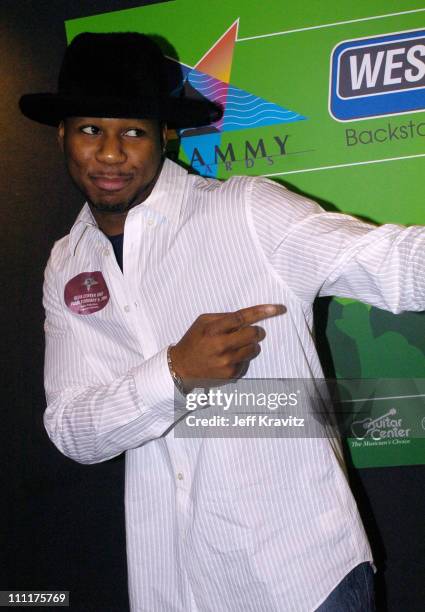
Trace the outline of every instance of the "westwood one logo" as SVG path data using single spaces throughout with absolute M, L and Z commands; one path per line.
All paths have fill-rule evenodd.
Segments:
M 406 32 L 389 34 L 372 38 L 344 41 L 335 47 L 331 56 L 331 68 L 329 109 L 331 116 L 340 121 L 349 121 L 387 115 L 394 115 L 425 110 L 425 29 Z

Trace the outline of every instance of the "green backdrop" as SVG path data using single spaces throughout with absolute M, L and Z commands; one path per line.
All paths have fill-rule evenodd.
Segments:
M 67 21 L 66 26 L 68 41 L 82 31 L 136 31 L 163 36 L 174 48 L 162 41 L 166 54 L 177 56 L 188 75 L 195 66 L 201 72 L 214 68 L 223 75 L 226 91 L 241 95 L 255 109 L 259 99 L 266 115 L 251 113 L 249 121 L 244 110 L 208 140 L 202 136 L 182 137 L 181 159 L 201 172 L 225 178 L 234 174 L 267 175 L 319 201 L 325 208 L 342 210 L 381 223 L 424 224 L 423 179 L 425 172 L 425 82 L 419 75 L 424 62 L 425 2 L 399 0 L 317 1 L 290 3 L 281 0 L 217 2 L 213 4 L 191 0 L 174 1 Z M 352 460 L 357 467 L 419 464 L 425 462 L 425 319 L 423 313 L 407 313 L 397 316 L 352 301 L 335 299 L 329 304 L 326 327 L 318 325 L 319 345 L 329 345 L 332 364 L 328 372 L 344 379 L 363 379 L 363 383 L 348 386 L 354 421 L 366 423 L 362 435 L 354 435 L 351 421 L 346 423 Z M 372 69 L 377 46 L 388 40 L 398 54 L 389 59 L 382 50 L 382 69 L 376 81 L 383 77 L 383 91 L 356 99 L 360 108 L 370 108 L 373 118 L 341 120 L 330 113 L 330 99 L 342 75 L 331 67 L 332 54 L 344 42 L 348 48 L 357 46 L 369 55 Z M 416 47 L 414 63 L 400 65 L 407 57 L 400 51 L 413 36 Z M 417 78 L 413 85 L 403 76 L 408 67 Z M 337 98 L 344 110 L 348 100 Z M 374 383 L 364 383 L 364 379 L 379 379 Z M 216 44 L 227 31 L 226 41 Z M 385 60 L 390 71 L 384 76 Z M 292 120 L 282 120 L 285 111 Z M 359 69 L 363 55 L 356 59 Z M 381 111 L 387 100 L 389 110 Z M 407 92 L 403 87 L 415 87 Z

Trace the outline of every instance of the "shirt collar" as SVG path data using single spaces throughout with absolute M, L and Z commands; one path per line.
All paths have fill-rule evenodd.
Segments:
M 167 220 L 172 224 L 177 224 L 180 214 L 181 207 L 186 184 L 186 180 L 188 172 L 177 164 L 166 158 L 157 181 L 151 193 L 144 202 L 136 206 L 129 211 L 128 216 L 143 214 L 148 208 L 159 221 Z M 71 254 L 75 254 L 77 246 L 84 233 L 88 227 L 97 227 L 97 224 L 92 214 L 89 206 L 86 202 L 70 231 L 69 238 L 69 246 Z

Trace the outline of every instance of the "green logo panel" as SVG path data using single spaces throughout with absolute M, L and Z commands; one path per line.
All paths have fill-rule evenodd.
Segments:
M 168 56 L 181 63 L 184 82 L 223 105 L 225 112 L 213 135 L 181 133 L 177 156 L 201 174 L 225 179 L 234 174 L 266 175 L 317 200 L 324 208 L 341 210 L 381 223 L 424 224 L 424 213 L 422 178 L 425 172 L 425 60 L 424 56 L 425 6 L 423 0 L 410 2 L 369 0 L 291 4 L 270 0 L 261 8 L 255 0 L 238 0 L 214 5 L 187 0 L 173 1 L 67 21 L 66 30 L 68 41 L 82 31 L 137 31 L 156 36 Z M 327 326 L 322 330 L 330 349 L 331 365 L 328 375 L 344 378 L 420 378 L 425 376 L 424 314 L 412 312 L 397 316 L 347 300 L 333 300 L 327 309 Z M 353 463 L 359 467 L 425 463 L 423 439 L 413 436 L 392 440 L 384 436 L 382 440 L 349 438 Z M 393 406 L 402 422 L 399 430 L 415 428 L 408 422 L 411 406 L 400 402 Z M 373 414 L 379 417 L 393 408 L 382 400 L 373 403 Z M 424 411 L 423 397 L 418 396 L 414 413 Z

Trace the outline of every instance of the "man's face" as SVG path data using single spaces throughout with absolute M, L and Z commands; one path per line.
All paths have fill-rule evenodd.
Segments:
M 61 123 L 58 132 L 58 138 L 66 159 L 68 169 L 72 179 L 85 196 L 93 208 L 100 213 L 123 213 L 144 200 L 150 193 L 157 178 L 161 166 L 163 143 L 165 143 L 166 127 L 161 128 L 157 120 L 139 119 L 72 117 Z

